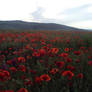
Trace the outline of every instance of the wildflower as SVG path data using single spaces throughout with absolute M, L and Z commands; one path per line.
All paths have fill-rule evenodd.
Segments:
M 44 56 L 46 53 L 45 49 L 39 49 L 40 56 Z
M 14 67 L 10 67 L 9 70 L 13 71 L 11 72 L 16 72 L 18 70 Z
M 35 77 L 35 83 L 41 84 L 42 81 L 40 77 Z
M 65 71 L 62 73 L 62 75 L 63 77 L 68 76 L 68 79 L 71 80 L 74 75 L 74 73 L 69 70 Z
M 34 75 L 38 72 L 35 70 L 30 69 L 29 72 L 30 73 L 34 74 Z
M 72 61 L 72 59 L 68 57 L 66 60 L 67 60 L 67 62 L 71 63 Z
M 7 91 L 3 91 L 6 92 L 15 92 L 12 90 L 5 90 Z M 0 90 L 0 92 L 1 92 L 1 91 Z
M 63 61 L 58 62 L 54 63 L 60 68 L 63 68 L 65 64 Z
M 24 57 L 18 57 L 18 62 L 21 63 L 25 63 L 25 61 L 26 61 Z
M 79 55 L 82 53 L 79 51 L 74 51 L 74 54 L 78 56 Z
M 26 79 L 26 75 L 22 75 L 21 78 L 23 80 L 25 80 Z
M 29 49 L 30 48 L 30 44 L 27 44 L 25 48 L 25 49 Z
M 77 76 L 77 78 L 83 79 L 81 78 L 83 78 L 83 74 L 81 73 L 80 72 Z
M 78 59 L 74 62 L 79 63 L 80 63 L 80 60 Z
M 68 55 L 68 53 L 61 53 L 59 56 L 66 58 Z
M 35 50 L 32 55 L 32 56 L 39 57 L 40 55 L 40 53 L 37 53 Z
M 54 75 L 55 74 L 59 71 L 57 68 L 52 68 L 50 71 L 50 73 Z
M 81 50 L 85 50 L 85 47 L 80 47 Z
M 69 48 L 65 48 L 64 51 L 67 52 L 69 51 Z
M 49 81 L 51 80 L 50 76 L 48 74 L 44 74 L 40 76 L 41 80 L 43 81 L 43 80 L 48 82 Z
M 16 92 L 27 92 L 29 91 L 25 88 L 21 88 Z
M 69 65 L 66 67 L 72 71 L 75 70 L 75 67 L 71 65 Z
M 31 85 L 32 83 L 32 81 L 31 80 L 27 78 L 26 80 L 25 78 L 24 85 Z
M 88 56 L 88 59 L 91 59 L 92 57 L 90 56 Z
M 6 80 L 10 79 L 10 73 L 8 71 L 0 69 L 0 81 L 8 81 Z
M 45 42 L 41 42 L 41 45 L 46 45 L 46 43 Z
M 53 54 L 57 54 L 59 50 L 58 48 L 52 48 L 52 52 Z
M 12 60 L 7 60 L 6 64 L 11 65 L 12 64 Z
M 90 61 L 89 60 L 88 65 L 92 66 L 92 61 Z
M 19 71 L 21 71 L 26 72 L 26 67 L 23 65 L 19 65 Z

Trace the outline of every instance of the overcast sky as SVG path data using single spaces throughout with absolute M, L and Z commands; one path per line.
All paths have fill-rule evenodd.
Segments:
M 92 29 L 92 0 L 0 0 L 0 20 L 21 20 L 25 21 L 36 22 L 55 23 L 63 24 L 75 27 L 82 28 Z

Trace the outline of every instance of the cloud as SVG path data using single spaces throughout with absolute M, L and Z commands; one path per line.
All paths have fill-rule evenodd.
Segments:
M 92 4 L 91 6 L 87 8 L 88 13 L 92 13 Z
M 44 10 L 42 7 L 38 7 L 36 11 L 35 11 L 31 14 L 32 16 L 33 21 L 36 22 L 40 22 L 47 23 L 45 22 L 49 23 L 53 23 L 52 22 L 56 23 L 58 21 L 59 23 L 59 20 L 57 19 L 49 18 L 51 19 L 47 18 L 46 18 L 43 16 Z
M 59 11 L 56 13 L 57 12 L 53 12 L 49 10 L 49 13 L 46 14 L 46 10 L 46 8 L 44 7 L 37 8 L 37 10 L 36 11 L 32 13 L 33 19 L 33 20 L 41 22 L 48 22 L 52 23 L 50 22 L 56 23 L 68 25 L 76 27 L 84 27 L 85 29 L 88 25 L 89 28 L 91 28 L 91 26 L 92 23 L 90 24 L 89 22 L 88 24 L 89 21 L 92 22 L 92 17 L 92 15 L 91 17 L 92 13 L 87 11 L 89 10 L 88 9 L 92 10 L 89 8 L 91 7 L 92 9 L 91 5 L 92 5 L 91 3 L 89 4 L 90 3 L 86 4 L 73 7 L 75 8 L 70 8 L 70 7 L 65 9 L 64 11 Z M 87 22 L 87 23 L 86 26 L 83 25 L 85 25 L 84 22 L 86 23 Z M 45 13 L 46 15 L 46 18 L 44 15 Z M 78 25 L 78 23 L 81 25 L 81 26 Z M 47 16 L 47 14 L 49 15 L 51 16 Z
M 78 22 L 81 25 L 85 25 L 84 22 L 86 23 L 87 22 L 86 26 L 87 24 L 88 28 L 90 24 L 91 27 L 92 21 L 92 0 L 0 0 L 0 20 L 21 20 L 28 21 L 33 22 L 31 21 L 38 22 L 52 22 L 62 24 L 74 26 L 79 27 Z
M 15 19 L 20 20 L 24 20 L 22 19 L 26 20 L 24 19 L 29 19 L 30 15 L 30 13 L 34 12 L 36 10 L 37 6 L 36 5 L 36 1 L 34 0 L 0 0 L 0 20 L 17 20 Z
M 42 7 L 43 9 L 44 7 L 44 11 L 45 10 L 43 14 L 44 18 L 48 18 L 51 19 L 49 18 L 57 19 L 59 17 L 60 19 L 59 13 L 62 12 L 67 11 L 65 10 L 70 9 L 78 7 L 85 5 L 90 4 L 92 5 L 92 1 L 90 0 L 39 0 L 38 2 L 38 6 Z M 64 16 L 63 15 L 63 17 L 64 17 Z M 62 18 L 62 17 L 61 16 L 61 18 Z
M 89 21 L 84 21 L 76 22 L 72 24 L 69 25 L 72 26 L 80 28 L 82 28 L 85 29 L 83 28 L 87 29 L 91 29 L 92 31 L 92 27 L 91 23 L 92 25 L 92 20 L 87 20 Z
M 87 9 L 88 8 L 91 6 L 90 3 L 89 5 L 85 5 L 71 9 L 67 9 L 66 11 L 61 13 L 61 15 L 67 15 L 65 19 L 64 18 L 64 22 L 71 23 L 80 21 L 84 21 L 85 20 L 86 21 L 92 19 L 92 15 L 91 17 L 92 13 L 89 13 Z
M 36 11 L 35 11 L 31 14 L 33 19 L 33 21 L 35 21 L 39 22 L 45 18 L 42 16 L 42 15 L 44 11 L 44 9 L 40 7 L 38 7 Z

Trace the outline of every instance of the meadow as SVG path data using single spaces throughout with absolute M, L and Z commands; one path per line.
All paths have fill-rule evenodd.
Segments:
M 29 31 L 25 30 L 27 31 L 19 31 L 21 32 L 15 31 L 10 31 L 0 32 L 0 92 L 92 92 L 92 32 L 72 31 L 44 31 L 46 30 L 40 31 Z

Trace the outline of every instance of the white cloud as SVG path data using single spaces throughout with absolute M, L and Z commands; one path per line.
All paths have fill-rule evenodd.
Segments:
M 34 12 L 37 8 L 36 3 L 35 1 L 31 0 L 0 0 L 0 19 L 4 20 L 8 20 L 21 19 L 29 19 L 30 15 L 30 13 Z
M 38 6 L 39 6 L 45 9 L 44 13 L 42 15 L 46 18 L 50 18 L 48 19 L 52 18 L 56 19 L 57 18 L 63 19 L 61 18 L 64 17 L 62 14 L 60 18 L 59 12 L 60 13 L 61 13 L 65 11 L 70 8 L 73 8 L 81 6 L 87 4 L 92 4 L 92 0 L 75 0 L 77 1 L 73 0 L 39 0 L 38 2 Z
M 88 20 L 90 21 L 83 21 L 70 24 L 68 25 L 75 27 L 87 29 L 92 29 L 92 24 L 91 26 L 92 22 L 92 21 Z
M 87 8 L 88 13 L 92 13 L 92 6 L 91 6 Z
M 0 20 L 20 20 L 29 21 L 46 22 L 54 22 L 68 25 L 72 25 L 73 27 L 73 25 L 77 27 L 85 27 L 83 26 L 86 25 L 87 22 L 87 26 L 85 26 L 86 28 L 87 27 L 91 28 L 92 22 L 92 16 L 91 18 L 92 10 L 92 0 L 0 0 Z M 83 22 L 84 20 L 85 22 L 85 23 Z M 41 9 L 38 8 L 40 7 Z

